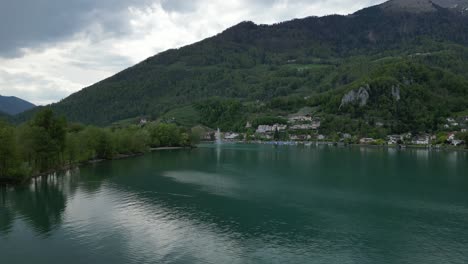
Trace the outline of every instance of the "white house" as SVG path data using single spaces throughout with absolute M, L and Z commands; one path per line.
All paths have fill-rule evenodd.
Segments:
M 361 138 L 360 141 L 361 144 L 370 144 L 375 142 L 375 139 L 371 138 Z
M 375 123 L 376 127 L 383 127 L 385 124 L 382 122 L 377 122 Z
M 312 120 L 312 116 L 308 115 L 299 115 L 301 116 L 297 116 L 289 117 L 288 120 L 290 123 L 301 122 L 311 122 Z
M 454 139 L 455 141 L 455 138 L 456 134 L 454 133 L 450 133 L 448 136 L 447 141 L 452 142 Z
M 388 144 L 390 145 L 394 145 L 398 144 L 399 141 L 403 141 L 403 138 L 405 138 L 401 135 L 390 135 L 386 138 L 388 139 Z
M 419 145 L 429 145 L 430 143 L 430 136 L 426 135 L 422 136 L 418 136 L 414 138 L 413 137 L 412 144 Z
M 224 135 L 224 139 L 229 140 L 234 140 L 238 138 L 239 138 L 240 134 L 236 133 L 225 133 Z
M 348 133 L 345 133 L 341 135 L 343 139 L 351 139 L 352 137 L 352 135 Z
M 282 131 L 283 131 L 287 129 L 287 125 L 275 124 L 271 126 L 269 125 L 259 125 L 256 131 L 256 133 L 262 134 L 267 133 L 271 133 L 277 131 L 275 130 Z

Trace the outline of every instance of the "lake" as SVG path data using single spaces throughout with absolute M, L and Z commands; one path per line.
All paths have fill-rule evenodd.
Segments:
M 444 152 L 356 147 L 346 148 L 226 144 L 221 146 L 203 145 L 193 150 L 173 150 L 156 152 L 140 157 L 89 165 L 73 171 L 36 180 L 28 186 L 0 189 L 0 259 L 2 264 L 43 263 L 113 263 L 313 263 L 334 264 L 397 263 L 420 264 L 468 263 L 468 152 Z

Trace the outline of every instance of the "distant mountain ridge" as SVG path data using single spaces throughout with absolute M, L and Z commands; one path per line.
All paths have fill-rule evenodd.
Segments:
M 257 25 L 252 22 L 244 22 L 230 28 L 215 36 L 182 48 L 165 51 L 150 58 L 109 78 L 84 89 L 51 106 L 56 111 L 74 121 L 93 124 L 106 125 L 116 121 L 139 116 L 163 117 L 170 110 L 196 104 L 210 97 L 232 98 L 240 100 L 245 104 L 265 105 L 266 109 L 254 111 L 288 114 L 278 111 L 278 101 L 287 98 L 310 98 L 300 105 L 312 105 L 321 113 L 356 117 L 358 112 L 361 119 L 387 119 L 393 123 L 402 115 L 400 105 L 405 103 L 406 111 L 419 113 L 422 119 L 426 114 L 431 121 L 424 121 L 426 128 L 443 116 L 463 110 L 468 104 L 467 84 L 468 78 L 468 17 L 455 8 L 466 4 L 468 0 L 406 0 L 393 0 L 380 5 L 366 8 L 348 16 L 335 15 L 297 19 L 272 25 Z M 379 90 L 401 87 L 401 101 L 395 106 L 371 99 L 366 108 L 339 111 L 341 99 L 348 91 L 370 84 L 369 94 L 388 94 Z M 426 100 L 419 100 L 416 90 L 427 95 Z M 415 119 L 408 118 L 405 123 L 416 123 Z M 298 109 L 282 107 L 290 112 Z M 411 108 L 417 105 L 423 112 Z M 29 115 L 25 113 L 23 120 Z
M 35 105 L 25 100 L 12 96 L 1 96 L 0 94 L 0 112 L 2 112 L 11 115 L 15 115 L 31 109 L 36 107 Z
M 382 9 L 386 11 L 400 11 L 421 13 L 426 12 L 433 12 L 437 11 L 437 8 L 440 7 L 452 10 L 460 11 L 463 13 L 468 11 L 468 0 L 391 0 L 378 6 Z

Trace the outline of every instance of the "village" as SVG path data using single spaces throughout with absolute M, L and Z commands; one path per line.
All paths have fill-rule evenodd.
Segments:
M 294 115 L 287 118 L 287 123 L 283 124 L 278 123 L 272 124 L 260 124 L 256 127 L 252 127 L 252 122 L 247 122 L 246 129 L 254 132 L 239 133 L 230 131 L 226 132 L 222 132 L 210 131 L 203 136 L 203 141 L 213 141 L 218 137 L 224 142 L 249 142 L 293 145 L 302 144 L 309 145 L 313 143 L 319 144 L 360 145 L 382 145 L 403 147 L 410 146 L 433 148 L 448 147 L 463 147 L 466 142 L 459 135 L 466 134 L 468 127 L 468 116 L 457 118 L 447 118 L 446 123 L 442 125 L 445 130 L 436 134 L 424 133 L 413 134 L 409 132 L 403 134 L 389 135 L 384 138 L 379 138 L 361 137 L 347 133 L 342 133 L 338 132 L 332 136 L 320 133 L 321 123 L 321 118 L 310 115 Z M 383 125 L 377 121 L 376 126 Z

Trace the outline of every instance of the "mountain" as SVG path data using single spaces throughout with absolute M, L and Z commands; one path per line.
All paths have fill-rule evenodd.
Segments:
M 394 0 L 383 3 L 379 7 L 383 10 L 391 12 L 410 12 L 414 13 L 435 12 L 440 8 L 448 9 L 453 11 L 465 13 L 468 9 L 468 2 L 465 0 Z
M 9 96 L 1 96 L 0 94 L 0 112 L 2 112 L 11 115 L 15 115 L 31 109 L 37 106 L 35 106 L 35 105 L 22 99 L 13 96 L 7 97 Z
M 239 128 L 248 120 L 260 115 L 288 115 L 305 107 L 312 108 L 316 114 L 331 117 L 326 120 L 347 120 L 339 123 L 368 123 L 372 120 L 384 120 L 393 130 L 418 129 L 424 130 L 435 129 L 444 116 L 459 114 L 468 109 L 468 17 L 458 8 L 467 4 L 468 0 L 433 1 L 419 0 L 392 0 L 381 5 L 369 7 L 347 16 L 335 15 L 298 19 L 272 25 L 257 25 L 252 22 L 243 22 L 215 36 L 185 47 L 163 52 L 109 78 L 84 89 L 51 106 L 56 111 L 67 116 L 72 121 L 104 125 L 120 120 L 141 116 L 151 116 L 155 118 L 171 118 L 174 112 L 194 118 L 193 123 L 200 122 L 210 126 L 224 125 L 225 129 Z M 364 105 L 349 103 L 343 105 L 343 99 L 353 91 L 358 92 L 362 87 L 370 97 Z M 229 112 L 229 117 L 235 117 L 236 123 L 206 118 L 208 113 L 217 113 L 229 120 L 223 109 Z M 397 90 L 399 97 L 392 96 L 392 92 Z M 220 102 L 205 99 L 217 97 Z M 241 102 L 241 106 L 236 105 L 231 99 Z M 27 113 L 22 116 L 23 120 L 32 113 Z

